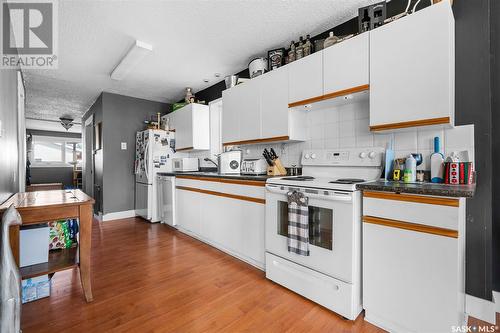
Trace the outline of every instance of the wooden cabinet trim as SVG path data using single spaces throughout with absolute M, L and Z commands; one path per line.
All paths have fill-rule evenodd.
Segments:
M 206 181 L 222 183 L 234 184 L 250 186 L 255 186 L 264 187 L 265 185 L 265 181 L 245 180 L 231 179 L 225 178 L 205 177 L 201 176 L 189 175 L 179 175 L 175 177 L 181 179 L 189 179 L 202 181 Z
M 195 192 L 205 194 L 223 197 L 239 200 L 252 202 L 261 204 L 265 204 L 265 199 L 263 199 L 251 197 L 239 195 L 231 194 L 220 192 L 196 188 L 183 186 L 176 186 L 176 189 Z
M 432 118 L 412 121 L 393 123 L 383 124 L 370 126 L 370 131 L 381 131 L 399 129 L 415 127 L 426 126 L 438 125 L 447 124 L 451 124 L 450 117 L 441 117 L 439 118 Z
M 247 144 L 256 144 L 270 142 L 282 141 L 286 141 L 289 140 L 289 136 L 278 136 L 280 137 L 262 138 L 263 139 L 246 140 L 227 142 L 223 143 L 224 146 L 238 145 Z
M 192 150 L 195 148 L 193 147 L 186 147 L 184 148 L 176 149 L 176 151 L 183 151 Z
M 450 229 L 443 228 L 413 223 L 396 220 L 382 218 L 370 216 L 363 216 L 363 222 L 366 223 L 378 225 L 395 228 L 413 231 L 430 234 L 446 237 L 453 238 L 458 238 L 458 231 Z
M 22 219 L 23 225 L 40 223 L 40 221 L 53 221 L 61 219 L 72 218 L 79 218 L 79 206 L 75 205 L 70 206 L 46 207 L 35 208 L 29 209 L 18 209 L 19 214 L 20 214 Z
M 335 98 L 346 95 L 364 91 L 369 90 L 369 84 L 365 84 L 367 85 L 363 85 L 350 88 L 338 91 L 333 92 L 323 95 L 303 100 L 287 104 L 290 109 L 291 108 L 298 106 L 309 104 L 321 101 Z
M 323 100 L 323 96 L 316 96 L 318 97 L 314 97 L 306 99 L 300 101 L 294 102 L 288 104 L 288 107 L 291 108 L 298 106 L 314 103 Z
M 331 99 L 347 95 L 364 91 L 369 90 L 370 86 L 369 84 L 364 84 L 366 85 L 362 85 L 342 90 L 333 92 L 323 95 L 323 100 Z
M 363 197 L 367 198 L 371 198 L 387 200 L 401 201 L 426 204 L 454 207 L 459 207 L 459 199 L 436 197 L 418 195 L 400 194 L 391 192 L 369 191 L 363 191 Z

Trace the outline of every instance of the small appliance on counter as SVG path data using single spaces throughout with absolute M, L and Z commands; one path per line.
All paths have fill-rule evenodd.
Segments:
M 225 152 L 221 153 L 218 157 L 219 165 L 219 169 L 221 174 L 240 174 L 241 161 L 242 157 L 242 150 L 232 150 Z
M 172 160 L 173 166 L 173 171 L 176 172 L 189 172 L 198 171 L 199 169 L 199 162 L 198 158 L 186 157 L 182 157 L 184 158 L 175 158 Z
M 242 174 L 251 175 L 266 175 L 267 173 L 267 168 L 268 164 L 264 158 L 253 158 L 251 159 L 244 159 L 241 165 L 241 172 Z

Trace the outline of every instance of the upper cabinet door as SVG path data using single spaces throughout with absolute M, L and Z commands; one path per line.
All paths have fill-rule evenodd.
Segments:
M 293 103 L 321 96 L 323 95 L 323 51 L 319 51 L 287 65 L 289 72 L 289 103 Z
M 193 149 L 193 139 L 192 116 L 192 108 L 188 105 L 178 110 L 174 111 L 175 115 L 175 126 L 176 150 L 186 150 Z
M 192 134 L 193 146 L 195 150 L 210 150 L 210 111 L 208 105 L 196 104 L 191 104 L 192 110 Z
M 239 141 L 240 136 L 239 133 L 239 116 L 240 98 L 245 92 L 241 90 L 242 86 L 237 86 L 223 91 L 222 96 L 223 100 L 222 113 L 222 127 L 221 131 L 222 135 L 222 143 L 225 143 Z
M 241 141 L 257 139 L 261 137 L 261 131 L 260 126 L 261 122 L 260 103 L 260 87 L 262 80 L 262 76 L 260 76 L 247 81 L 238 87 L 242 92 L 239 101 L 238 114 L 239 112 L 239 127 L 240 139 Z
M 357 36 L 327 48 L 323 50 L 323 69 L 324 95 L 369 84 L 369 33 L 364 33 Z
M 262 138 L 266 139 L 285 136 L 289 135 L 288 83 L 288 66 L 281 67 L 283 68 L 276 69 L 268 73 L 262 78 L 261 89 L 261 119 Z
M 372 130 L 381 130 L 399 127 L 421 126 L 439 124 L 454 124 L 454 39 L 454 19 L 449 1 L 443 1 L 408 16 L 378 28 L 370 32 L 370 125 Z

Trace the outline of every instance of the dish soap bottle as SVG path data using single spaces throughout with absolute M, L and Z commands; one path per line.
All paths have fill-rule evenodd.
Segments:
M 434 140 L 434 153 L 432 153 L 430 158 L 431 170 L 431 182 L 434 183 L 441 183 L 443 182 L 444 166 L 444 157 L 442 153 L 440 151 L 440 141 L 439 137 L 435 137 Z
M 415 182 L 416 180 L 416 160 L 411 153 L 406 159 L 405 164 L 405 172 L 404 181 L 407 182 Z
M 326 38 L 324 42 L 324 48 L 326 48 L 333 45 L 338 42 L 339 38 L 337 36 L 336 37 L 332 31 L 329 33 L 329 37 Z

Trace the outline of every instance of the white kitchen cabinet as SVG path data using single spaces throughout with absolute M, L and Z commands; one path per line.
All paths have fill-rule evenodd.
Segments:
M 363 304 L 366 320 L 388 331 L 401 332 L 448 332 L 452 326 L 462 326 L 465 322 L 465 198 L 445 198 L 405 194 L 365 191 L 363 201 Z
M 387 130 L 417 126 L 437 125 L 454 126 L 454 107 L 455 39 L 454 18 L 449 1 L 443 1 L 393 22 L 382 26 L 370 32 L 370 126 L 372 131 Z
M 264 264 L 265 260 L 265 251 L 264 238 L 265 227 L 263 222 L 265 219 L 265 205 L 257 203 L 245 201 L 241 201 L 240 204 L 241 214 L 239 222 L 239 230 L 241 237 L 241 242 L 239 245 L 241 252 L 246 256 L 260 263 Z
M 237 221 L 240 219 L 240 211 L 239 202 L 235 203 L 231 199 L 224 197 L 206 194 L 203 197 L 202 209 L 204 213 L 203 214 L 202 221 L 203 219 L 201 236 L 205 239 L 222 248 L 227 251 L 238 251 L 238 230 L 239 226 Z
M 291 63 L 287 65 L 289 72 L 289 103 L 294 103 L 312 98 L 318 97 L 323 95 L 323 51 L 319 51 L 317 52 Z
M 224 90 L 222 94 L 223 101 L 222 110 L 222 120 L 221 124 L 222 126 L 221 133 L 222 143 L 226 143 L 235 142 L 240 140 L 239 117 L 240 112 L 241 100 L 246 93 L 246 90 L 243 88 L 245 83 L 236 86 L 230 89 Z
M 200 234 L 201 230 L 200 209 L 201 195 L 196 192 L 177 189 L 176 192 L 176 215 L 178 227 L 182 228 L 192 233 L 196 234 Z
M 264 268 L 264 255 L 265 251 L 264 242 L 264 222 L 265 210 L 264 199 L 265 195 L 264 182 L 258 184 L 242 181 L 232 184 L 220 182 L 215 179 L 213 181 L 188 179 L 177 177 L 176 181 L 177 189 L 177 199 L 176 204 L 178 208 L 177 220 L 179 230 L 187 233 L 215 247 L 262 269 Z
M 257 77 L 242 84 L 241 89 L 244 92 L 240 95 L 238 112 L 239 118 L 239 140 L 241 141 L 252 140 L 261 137 L 261 120 L 260 99 L 261 83 L 262 77 Z
M 224 145 L 231 145 L 285 141 L 302 141 L 307 139 L 305 120 L 306 115 L 305 110 L 288 110 L 288 67 L 284 66 L 232 88 L 223 91 L 222 132 L 222 141 Z
M 323 94 L 326 95 L 349 89 L 358 88 L 369 84 L 369 32 L 366 32 L 335 45 L 329 47 L 323 50 Z
M 209 109 L 206 105 L 191 103 L 169 114 L 171 121 L 171 125 L 175 130 L 176 150 L 181 151 L 210 150 L 210 132 Z
M 293 115 L 289 115 L 289 112 L 294 112 L 288 108 L 288 66 L 284 66 L 268 73 L 262 77 L 261 92 L 261 130 L 262 138 L 269 138 L 285 136 L 290 136 L 289 129 L 289 118 L 293 117 Z

